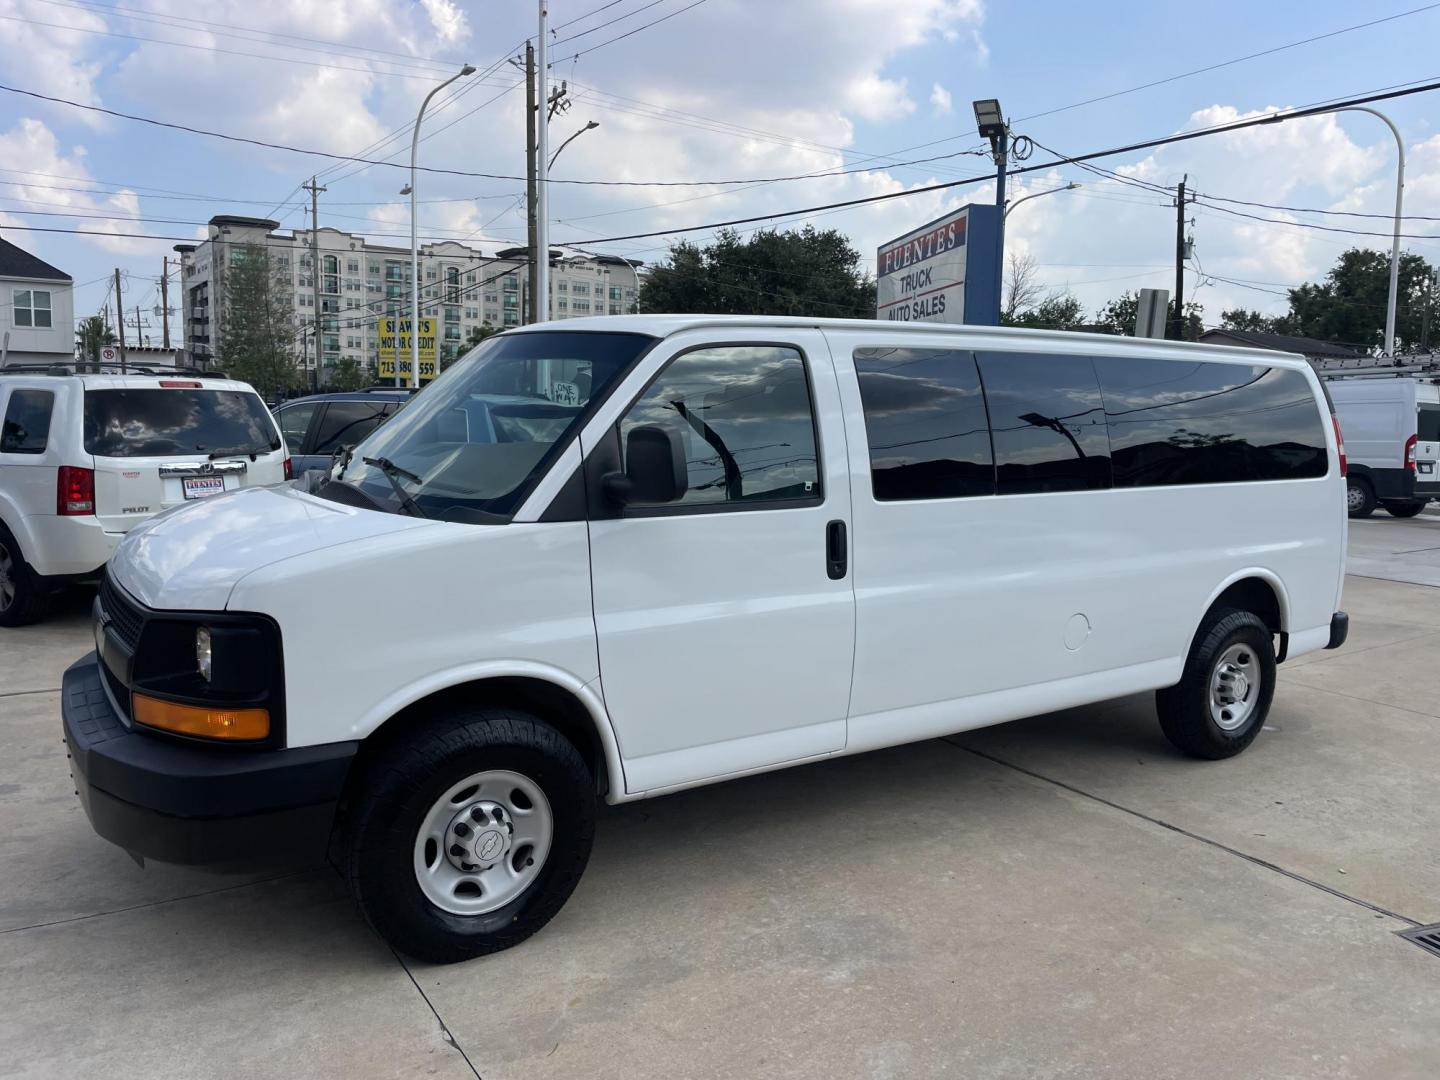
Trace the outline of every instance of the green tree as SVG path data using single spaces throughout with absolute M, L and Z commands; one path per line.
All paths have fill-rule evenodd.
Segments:
M 845 235 L 835 230 L 819 231 L 809 225 L 799 230 L 762 230 L 743 240 L 735 230 L 723 230 L 704 248 L 684 241 L 672 247 L 666 261 L 654 267 L 642 282 L 639 310 L 649 313 L 755 314 L 873 318 L 875 313 L 875 283 L 861 269 L 860 255 Z
M 1068 292 L 1052 293 L 1041 300 L 1034 307 L 1018 313 L 1012 317 L 1002 317 L 1002 323 L 1015 326 L 1063 330 L 1075 330 L 1086 326 L 1083 308 L 1078 298 Z
M 1257 311 L 1241 308 L 1223 310 L 1221 318 L 1221 327 L 1226 329 L 1264 333 L 1287 333 L 1288 316 L 1269 317 Z
M 339 360 L 328 372 L 326 383 L 328 389 L 339 391 L 347 391 L 356 390 L 370 384 L 371 380 L 365 368 L 353 358 L 346 357 Z
M 271 263 L 265 246 L 252 243 L 232 250 L 229 264 L 225 269 L 225 302 L 221 317 L 221 336 L 216 360 L 229 376 L 250 383 L 264 398 L 273 399 L 297 382 L 296 340 L 291 299 L 293 291 L 287 276 Z
M 1095 314 L 1094 329 L 1098 332 L 1129 336 L 1133 336 L 1135 332 L 1139 301 L 1139 293 L 1127 291 L 1119 297 L 1108 302 Z M 1182 335 L 1183 340 L 1196 341 L 1204 331 L 1202 305 L 1192 301 L 1185 304 L 1185 317 Z M 1167 308 L 1167 328 L 1175 313 L 1175 305 L 1172 299 Z
M 1389 287 L 1389 253 L 1363 249 L 1350 249 L 1342 253 L 1321 283 L 1307 283 L 1289 291 L 1289 314 L 1282 319 L 1287 332 L 1332 342 L 1367 348 L 1382 347 Z M 1421 256 L 1401 252 L 1397 298 L 1396 351 L 1419 344 L 1427 304 L 1434 322 L 1436 298 L 1429 284 L 1433 270 Z
M 75 330 L 75 351 L 77 360 L 83 362 L 98 363 L 100 358 L 100 350 L 102 346 L 116 344 L 116 337 L 101 315 L 91 315 L 80 321 Z

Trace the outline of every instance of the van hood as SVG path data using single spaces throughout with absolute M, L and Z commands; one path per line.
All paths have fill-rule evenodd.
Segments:
M 430 527 L 438 523 L 378 511 L 364 510 L 322 500 L 288 485 L 274 488 L 253 488 L 194 502 L 155 516 L 129 532 L 118 545 L 108 565 L 108 573 L 131 595 L 153 609 L 224 610 L 235 585 L 251 571 L 297 556 L 369 538 Z

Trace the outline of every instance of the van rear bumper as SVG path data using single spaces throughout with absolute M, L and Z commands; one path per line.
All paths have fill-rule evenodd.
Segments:
M 94 652 L 77 661 L 65 672 L 62 685 L 62 721 L 76 792 L 96 833 L 136 856 L 230 872 L 318 864 L 324 860 L 336 809 L 359 742 L 280 750 L 249 750 L 164 738 L 128 728 L 109 701 Z
M 1349 619 L 1347 612 L 1340 611 L 1333 613 L 1330 625 L 1330 634 L 1329 641 L 1325 648 L 1330 649 L 1337 649 L 1344 645 L 1348 637 Z

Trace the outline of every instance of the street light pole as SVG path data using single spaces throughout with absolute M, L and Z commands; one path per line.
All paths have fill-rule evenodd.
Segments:
M 581 135 L 588 131 L 600 127 L 599 122 L 595 121 L 590 121 L 583 127 L 564 140 L 558 149 L 551 156 L 548 167 L 553 168 L 555 161 L 563 150 L 573 141 Z
M 1081 184 L 1077 182 L 1072 182 L 1063 186 L 1027 195 L 1017 200 L 1005 208 L 1002 217 L 1007 218 L 1013 209 L 1022 203 L 1043 196 L 1080 188 Z
M 458 73 L 433 88 L 422 101 L 413 130 L 410 160 L 410 180 L 403 194 L 410 194 L 412 286 L 411 331 L 411 359 L 410 382 L 412 388 L 419 388 L 419 339 L 420 319 L 417 214 L 417 158 L 419 137 L 424 114 L 431 100 L 438 92 L 458 79 L 473 74 L 476 68 L 466 63 Z
M 1377 117 L 1388 126 L 1396 142 L 1398 155 L 1395 205 L 1384 345 L 1382 355 L 1394 360 L 1394 345 L 1398 292 L 1398 276 L 1400 252 L 1400 238 L 1403 209 L 1405 158 L 1403 139 L 1397 127 L 1389 117 L 1375 109 L 1363 106 L 1347 106 L 1328 110 L 1306 111 L 1305 116 L 1321 115 L 1325 112 L 1363 112 Z M 1278 123 L 1291 118 L 1282 114 L 1267 122 Z
M 535 290 L 537 294 L 532 300 L 532 310 L 536 322 L 546 321 L 550 318 L 548 203 L 548 167 L 549 163 L 548 140 L 549 113 L 548 66 L 548 0 L 538 0 L 537 70 L 536 115 L 536 203 Z

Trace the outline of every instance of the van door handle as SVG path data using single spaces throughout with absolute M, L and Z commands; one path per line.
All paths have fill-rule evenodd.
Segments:
M 833 581 L 846 577 L 848 563 L 847 552 L 846 527 L 843 520 L 835 520 L 828 523 L 826 529 L 826 553 L 828 577 Z

